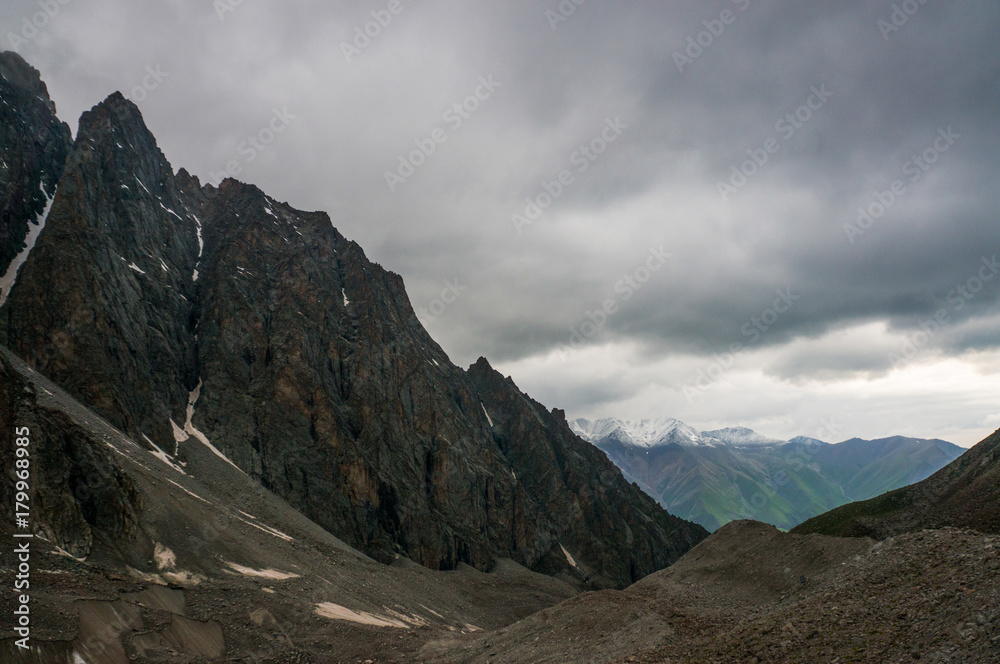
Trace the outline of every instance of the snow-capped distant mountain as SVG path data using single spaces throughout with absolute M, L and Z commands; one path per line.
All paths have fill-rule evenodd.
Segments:
M 596 420 L 579 419 L 573 420 L 569 424 L 574 433 L 591 443 L 614 439 L 624 444 L 636 447 L 651 448 L 674 444 L 689 446 L 711 446 L 719 442 L 705 437 L 692 427 L 674 418 L 662 418 L 631 421 L 614 418 L 605 418 Z
M 568 422 L 572 431 L 604 452 L 630 482 L 634 482 L 672 513 L 714 530 L 732 520 L 749 518 L 789 529 L 808 519 L 850 501 L 865 500 L 928 477 L 965 451 L 945 441 L 895 437 L 869 441 L 856 438 L 834 444 L 800 435 L 787 441 L 767 436 L 745 427 L 733 427 L 701 432 L 673 418 L 632 421 L 608 418 L 591 421 L 582 418 Z M 762 504 L 755 503 L 761 495 L 768 497 Z
M 606 418 L 595 420 L 581 419 L 570 421 L 570 427 L 577 435 L 591 443 L 614 439 L 621 443 L 635 447 L 652 448 L 670 444 L 706 446 L 728 445 L 737 447 L 779 445 L 787 443 L 786 441 L 766 436 L 746 427 L 731 427 L 710 431 L 700 432 L 688 425 L 674 418 L 660 418 L 632 421 L 615 418 Z
M 791 443 L 811 446 L 822 445 L 829 445 L 830 443 L 814 438 L 805 436 L 797 436 L 792 438 L 787 442 Z
M 702 436 L 708 437 L 726 444 L 740 447 L 749 446 L 776 445 L 785 444 L 787 441 L 771 438 L 763 435 L 751 429 L 744 427 L 730 427 L 722 429 L 702 432 Z

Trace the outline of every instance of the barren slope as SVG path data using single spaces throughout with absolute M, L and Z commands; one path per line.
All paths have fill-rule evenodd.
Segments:
M 4 621 L 0 638 L 0 660 L 7 662 L 70 662 L 74 651 L 86 661 L 124 663 L 126 654 L 141 662 L 192 662 L 197 655 L 235 660 L 317 662 L 375 659 L 380 662 L 411 662 L 409 652 L 424 640 L 445 633 L 497 628 L 576 593 L 570 585 L 502 559 L 489 574 L 464 565 L 451 572 L 431 571 L 403 558 L 388 567 L 364 556 L 314 524 L 196 440 L 186 443 L 186 465 L 135 443 L 0 347 L 0 454 L 11 459 L 13 422 L 30 428 L 33 482 L 31 603 L 34 627 L 31 653 L 15 652 L 9 621 Z M 9 540 L 12 502 L 4 492 L 0 533 Z M 13 567 L 0 568 L 4 587 L 11 587 Z
M 819 662 L 858 663 L 910 662 L 916 659 L 983 664 L 996 661 L 1000 646 L 1000 584 L 1000 542 L 995 538 L 952 529 L 901 536 L 876 545 L 872 540 L 790 535 L 756 522 L 731 522 L 700 544 L 674 565 L 643 580 L 622 592 L 610 591 L 580 595 L 495 632 L 445 636 L 422 649 L 422 661 L 435 664 L 498 663 L 544 663 L 745 664 Z

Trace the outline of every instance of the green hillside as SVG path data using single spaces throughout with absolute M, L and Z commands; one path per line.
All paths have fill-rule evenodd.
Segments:
M 611 438 L 596 443 L 623 472 L 673 514 L 696 522 L 713 531 L 732 520 L 755 519 L 788 530 L 813 517 L 856 500 L 864 500 L 924 479 L 958 457 L 965 450 L 944 441 L 894 437 L 872 441 L 853 439 L 832 445 L 804 439 L 786 444 L 742 446 L 670 444 L 652 447 L 639 447 Z

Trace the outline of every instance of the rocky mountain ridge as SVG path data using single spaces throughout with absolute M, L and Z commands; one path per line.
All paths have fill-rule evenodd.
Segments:
M 869 500 L 852 503 L 815 517 L 798 526 L 793 532 L 805 534 L 820 533 L 846 537 L 869 537 L 880 539 L 923 530 L 949 527 L 972 529 L 985 533 L 1000 534 L 1000 430 L 982 441 L 960 457 L 923 481 L 878 496 Z
M 469 373 L 453 365 L 416 319 L 400 277 L 369 261 L 360 247 L 339 234 L 326 214 L 300 211 L 234 179 L 206 186 L 185 171 L 173 172 L 134 105 L 116 93 L 83 115 L 46 223 L 0 313 L 0 342 L 134 440 L 182 468 L 193 448 L 208 448 L 329 531 L 385 563 L 403 555 L 433 569 L 453 569 L 461 563 L 488 570 L 501 557 L 594 587 L 621 587 L 672 562 L 707 534 L 701 527 L 675 519 L 622 477 L 618 470 L 571 433 L 564 418 L 539 406 L 481 360 Z

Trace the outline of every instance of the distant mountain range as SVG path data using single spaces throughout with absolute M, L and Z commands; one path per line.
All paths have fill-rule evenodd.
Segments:
M 797 527 L 794 532 L 802 534 L 821 534 L 842 537 L 870 537 L 881 540 L 903 534 L 948 527 L 961 528 L 996 534 L 1000 532 L 1000 432 L 999 430 L 966 452 L 963 456 L 922 481 L 890 492 L 872 499 L 844 506 L 813 518 Z
M 569 423 L 572 431 L 605 452 L 623 473 L 672 513 L 713 530 L 735 519 L 756 519 L 788 530 L 819 514 L 854 501 L 864 500 L 927 478 L 965 452 L 963 448 L 942 440 L 897 436 L 875 440 L 852 439 L 834 444 L 802 436 L 787 441 L 771 438 L 743 426 L 702 432 L 674 418 L 632 421 L 608 418 L 597 420 L 576 419 Z

